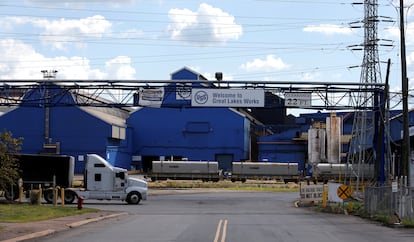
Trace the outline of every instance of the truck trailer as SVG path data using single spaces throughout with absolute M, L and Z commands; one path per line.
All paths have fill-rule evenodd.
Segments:
M 220 173 L 217 161 L 152 161 L 152 172 L 150 175 L 152 181 L 161 180 L 172 179 L 181 180 L 191 180 L 200 179 L 204 181 L 219 181 L 220 177 Z
M 265 178 L 272 179 L 279 178 L 287 182 L 297 181 L 300 176 L 300 172 L 298 167 L 298 163 L 293 162 L 291 163 L 262 162 L 261 162 L 232 162 L 233 169 L 232 170 L 231 179 L 233 182 L 238 181 L 244 182 L 248 179 L 261 179 Z
M 96 154 L 88 154 L 87 156 L 83 178 L 84 187 L 73 187 L 74 171 L 74 159 L 72 156 L 50 155 L 22 155 L 16 156 L 20 164 L 20 173 L 23 183 L 24 192 L 33 189 L 42 189 L 44 199 L 51 204 L 54 200 L 56 187 L 64 188 L 64 202 L 68 204 L 73 203 L 76 198 L 106 200 L 118 200 L 125 201 L 129 204 L 137 204 L 142 200 L 146 200 L 148 188 L 147 182 L 141 179 L 129 177 L 126 169 L 112 166 L 108 161 Z M 18 193 L 17 187 L 11 191 L 6 191 L 6 199 L 17 199 Z

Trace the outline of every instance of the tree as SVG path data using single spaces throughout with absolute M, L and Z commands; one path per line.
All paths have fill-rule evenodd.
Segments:
M 19 165 L 18 160 L 15 156 L 21 149 L 21 145 L 23 141 L 23 137 L 17 138 L 13 138 L 11 132 L 6 130 L 0 134 L 0 191 L 5 191 L 10 188 L 10 185 L 14 184 L 19 177 Z

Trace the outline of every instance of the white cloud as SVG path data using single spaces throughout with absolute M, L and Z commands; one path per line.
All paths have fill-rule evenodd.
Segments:
M 107 78 L 110 79 L 124 79 L 122 80 L 130 79 L 134 79 L 134 76 L 136 72 L 134 68 L 131 65 L 131 60 L 129 57 L 125 56 L 119 56 L 107 62 L 106 63 L 106 69 L 109 74 Z
M 102 79 L 106 78 L 107 74 L 99 69 L 93 69 L 91 68 L 89 59 L 82 57 L 73 57 L 57 57 L 53 58 L 56 66 L 54 69 L 58 70 L 57 79 L 70 79 L 74 80 L 78 79 L 82 80 L 89 79 Z
M 62 56 L 58 57 L 48 58 L 38 53 L 30 46 L 18 40 L 7 39 L 5 40 L 0 40 L 0 53 L 2 53 L 2 59 L 0 62 L 0 79 L 27 79 L 28 77 L 31 79 L 39 79 L 43 78 L 42 70 L 58 70 L 57 77 L 59 79 L 70 79 L 74 80 L 79 79 L 102 79 L 106 78 L 121 79 L 132 79 L 135 72 L 131 65 L 131 61 L 129 57 L 121 56 L 108 61 L 106 64 L 105 70 L 96 69 L 92 68 L 89 59 L 82 57 L 66 57 Z
M 351 34 L 352 32 L 351 28 L 338 25 L 326 24 L 322 24 L 318 25 L 312 25 L 306 26 L 303 30 L 306 32 L 313 32 L 322 33 L 327 35 L 342 34 Z
M 41 35 L 41 39 L 45 42 L 52 44 L 54 48 L 60 49 L 64 49 L 64 46 L 68 44 L 73 44 L 73 42 L 78 44 L 82 43 L 82 38 L 101 38 L 105 34 L 109 33 L 111 29 L 111 23 L 107 21 L 104 17 L 99 15 L 77 20 L 69 20 L 63 19 L 55 20 L 51 21 L 45 20 L 34 21 L 34 24 L 38 27 L 46 29 Z
M 275 58 L 274 55 L 268 55 L 265 60 L 259 59 L 254 59 L 253 61 L 242 64 L 240 68 L 249 71 L 270 71 L 281 70 L 289 68 L 289 65 L 283 62 L 284 61 L 280 58 Z
M 52 45 L 53 48 L 58 49 L 65 49 L 65 46 L 74 44 L 79 46 L 85 44 L 84 39 L 89 38 L 101 38 L 105 35 L 109 34 L 111 31 L 112 24 L 99 14 L 94 16 L 81 19 L 66 19 L 62 18 L 57 20 L 48 20 L 43 18 L 23 17 L 10 17 L 1 19 L 0 25 L 8 28 L 9 30 L 14 25 L 19 25 L 30 24 L 45 31 L 40 34 L 40 38 L 43 42 L 43 44 Z
M 0 51 L 2 54 L 2 58 L 0 62 L 0 78 L 2 79 L 25 78 L 29 77 L 36 78 L 42 78 L 41 70 L 44 69 L 43 63 L 39 64 L 38 60 L 42 61 L 46 59 L 41 55 L 35 52 L 33 48 L 29 46 L 22 43 L 21 41 L 9 39 L 0 40 Z
M 199 6 L 198 12 L 194 12 L 188 9 L 171 9 L 169 12 L 169 17 L 171 22 L 168 26 L 168 31 L 172 39 L 200 45 L 203 46 L 214 45 L 218 43 L 221 44 L 231 40 L 236 40 L 242 35 L 242 26 L 235 23 L 235 18 L 231 15 L 218 8 L 215 8 L 210 5 L 204 3 Z
M 393 38 L 395 38 L 395 37 L 399 39 L 400 33 L 399 27 L 389 27 L 391 28 L 387 28 L 385 33 L 387 34 L 387 37 L 390 36 Z

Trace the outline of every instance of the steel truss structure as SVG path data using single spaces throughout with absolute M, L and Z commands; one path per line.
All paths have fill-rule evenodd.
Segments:
M 150 88 L 164 88 L 165 93 L 175 93 L 178 88 L 195 86 L 199 87 L 204 86 L 211 88 L 246 89 L 260 88 L 279 96 L 284 99 L 286 93 L 311 93 L 312 105 L 307 107 L 293 106 L 287 106 L 287 108 L 316 109 L 314 110 L 378 110 L 373 103 L 361 103 L 361 96 L 365 96 L 367 100 L 374 98 L 384 92 L 385 85 L 381 83 L 339 82 L 300 82 L 266 81 L 233 81 L 179 80 L 59 80 L 55 79 L 51 80 L 39 79 L 41 80 L 0 80 L 0 106 L 38 105 L 39 101 L 47 101 L 54 97 L 66 94 L 74 94 L 76 103 L 67 103 L 63 98 L 60 102 L 48 103 L 51 106 L 62 106 L 69 105 L 103 107 L 133 107 L 138 105 L 134 101 L 143 90 Z M 29 90 L 41 93 L 42 100 L 22 99 Z M 59 90 L 59 93 L 53 92 L 50 90 Z
M 376 110 L 379 112 L 368 112 L 367 109 L 362 108 L 362 110 L 356 112 L 354 116 L 354 120 L 352 132 L 352 137 L 346 163 L 351 164 L 358 167 L 352 170 L 348 176 L 348 183 L 355 182 L 356 189 L 359 193 L 360 183 L 366 174 L 361 171 L 360 166 L 364 164 L 375 164 L 376 168 L 374 182 L 379 181 L 383 183 L 385 178 L 383 174 L 385 169 L 390 166 L 384 164 L 390 160 L 389 140 L 387 136 L 388 132 L 379 131 L 379 121 L 385 123 L 388 118 L 387 112 L 383 113 L 382 109 Z M 378 36 L 378 25 L 380 18 L 378 15 L 378 0 L 364 0 L 364 18 L 362 21 L 364 29 L 364 41 L 362 45 L 364 52 L 361 73 L 360 82 L 368 85 L 374 85 L 381 82 L 380 62 L 378 52 L 379 41 Z M 385 101 L 384 97 L 377 98 L 370 96 L 366 93 L 360 93 L 357 103 L 362 106 L 382 106 Z M 373 142 L 378 142 L 383 140 L 387 140 L 378 146 Z M 382 153 L 388 156 L 380 159 Z

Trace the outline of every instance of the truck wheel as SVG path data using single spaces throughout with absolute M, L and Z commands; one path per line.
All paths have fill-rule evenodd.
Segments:
M 54 191 L 50 189 L 51 190 L 45 190 L 44 193 L 44 198 L 46 201 L 46 202 L 50 204 L 53 203 L 54 197 Z
M 69 190 L 65 190 L 64 197 L 65 204 L 72 204 L 74 201 L 76 197 L 76 196 L 74 192 Z
M 127 196 L 127 199 L 126 200 L 128 204 L 139 204 L 139 203 L 141 200 L 141 195 L 140 193 L 136 191 L 134 191 L 130 192 Z

